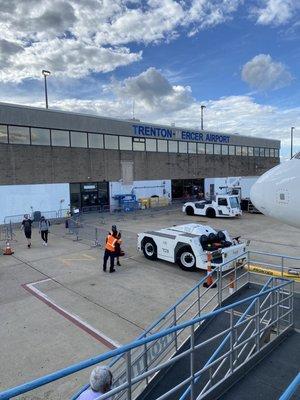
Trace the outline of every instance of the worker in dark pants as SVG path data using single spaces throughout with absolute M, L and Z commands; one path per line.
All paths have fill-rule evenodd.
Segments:
M 108 259 L 110 259 L 110 271 L 108 272 L 112 273 L 115 272 L 114 265 L 114 260 L 117 254 L 117 248 L 118 250 L 120 244 L 120 240 L 117 236 L 117 232 L 114 231 L 109 233 L 106 239 L 106 243 L 105 248 L 103 263 L 103 271 L 106 272 L 106 267 Z
M 120 261 L 121 250 L 120 246 L 121 242 L 121 232 L 118 231 L 116 225 L 112 225 L 112 229 L 111 234 L 118 239 L 118 241 L 116 245 L 116 255 L 115 255 L 117 262 L 117 266 L 121 266 Z

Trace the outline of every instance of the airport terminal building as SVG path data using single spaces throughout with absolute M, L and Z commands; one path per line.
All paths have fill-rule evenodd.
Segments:
M 0 103 L 0 175 L 1 223 L 4 215 L 10 215 L 35 209 L 50 210 L 58 209 L 61 203 L 81 208 L 104 204 L 114 205 L 114 196 L 119 193 L 135 192 L 138 197 L 151 196 L 180 197 L 186 192 L 190 192 L 194 186 L 199 186 L 205 177 L 248 176 L 257 176 L 279 163 L 280 141 L 276 140 L 216 132 L 194 130 L 190 128 L 145 123 L 138 120 L 122 120 L 83 114 Z

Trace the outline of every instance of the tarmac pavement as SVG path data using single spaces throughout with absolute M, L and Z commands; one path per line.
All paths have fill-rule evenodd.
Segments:
M 43 246 L 37 230 L 33 231 L 32 248 L 28 249 L 23 232 L 16 231 L 16 242 L 11 243 L 16 254 L 9 256 L 0 256 L 0 329 L 1 345 L 0 386 L 1 390 L 14 386 L 101 353 L 118 344 L 124 344 L 134 339 L 179 297 L 205 275 L 204 271 L 188 272 L 182 271 L 178 266 L 159 261 L 151 262 L 136 252 L 136 233 L 190 222 L 207 224 L 217 229 L 227 229 L 231 236 L 241 235 L 245 239 L 251 239 L 251 249 L 295 256 L 300 256 L 300 230 L 279 223 L 259 214 L 245 214 L 240 219 L 208 219 L 204 217 L 189 217 L 174 209 L 166 211 L 159 211 L 134 214 L 106 216 L 91 214 L 84 217 L 84 223 L 99 227 L 104 232 L 116 223 L 122 232 L 123 248 L 126 254 L 121 260 L 121 265 L 114 274 L 102 272 L 103 248 L 93 247 L 91 239 L 74 241 L 74 236 L 68 234 L 63 224 L 52 226 L 48 247 Z M 89 371 L 85 371 L 18 398 L 27 399 L 67 399 L 88 379 Z

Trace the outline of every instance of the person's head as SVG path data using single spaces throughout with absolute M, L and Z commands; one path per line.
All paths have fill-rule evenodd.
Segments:
M 28 219 L 28 214 L 25 214 L 24 217 L 25 220 Z
M 116 225 L 112 225 L 112 231 L 113 233 L 117 233 L 117 229 Z
M 43 216 L 41 216 L 41 221 L 44 221 L 45 219 L 45 217 Z
M 92 389 L 96 392 L 102 392 L 103 394 L 107 392 L 111 389 L 112 385 L 112 374 L 110 370 L 107 366 L 96 366 L 92 371 L 90 377 L 90 385 Z

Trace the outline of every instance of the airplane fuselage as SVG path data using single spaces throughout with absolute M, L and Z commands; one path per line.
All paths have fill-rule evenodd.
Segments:
M 260 210 L 264 214 L 287 224 L 300 228 L 300 152 L 294 158 L 271 169 L 261 176 L 252 187 L 250 195 L 252 201 L 256 208 Z

